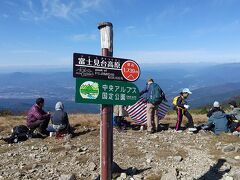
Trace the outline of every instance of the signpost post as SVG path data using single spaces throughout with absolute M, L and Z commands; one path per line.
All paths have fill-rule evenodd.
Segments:
M 101 177 L 102 180 L 110 180 L 112 176 L 113 154 L 113 126 L 112 122 L 113 114 L 113 105 L 133 105 L 139 100 L 139 91 L 136 85 L 132 83 L 138 79 L 140 75 L 140 68 L 136 62 L 132 60 L 112 57 L 113 53 L 113 36 L 112 23 L 108 22 L 103 22 L 98 25 L 98 29 L 100 30 L 101 40 L 102 56 L 86 54 L 76 53 L 73 54 L 73 75 L 76 79 L 76 88 L 75 101 L 78 103 L 84 103 L 101 104 L 101 120 L 100 139 Z

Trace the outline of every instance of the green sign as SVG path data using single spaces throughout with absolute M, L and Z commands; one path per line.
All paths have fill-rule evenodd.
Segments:
M 139 97 L 139 91 L 136 85 L 130 82 L 113 81 L 103 80 L 94 79 L 82 78 L 76 78 L 76 90 L 75 101 L 78 103 L 82 103 L 103 104 L 124 105 L 132 105 L 138 101 Z

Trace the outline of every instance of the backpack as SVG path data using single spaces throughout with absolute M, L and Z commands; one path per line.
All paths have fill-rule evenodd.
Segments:
M 150 96 L 148 100 L 148 102 L 155 105 L 159 105 L 161 103 L 164 98 L 163 96 L 163 92 L 159 85 L 155 83 L 152 83 L 152 91 L 150 92 Z
M 29 137 L 29 130 L 27 126 L 23 125 L 18 125 L 20 126 L 16 126 L 12 129 L 12 133 L 11 135 L 8 139 L 8 142 L 11 143 L 18 143 L 20 141 L 24 141 L 28 139 Z
M 181 96 L 177 96 L 173 98 L 172 103 L 175 108 L 177 105 L 178 98 Z

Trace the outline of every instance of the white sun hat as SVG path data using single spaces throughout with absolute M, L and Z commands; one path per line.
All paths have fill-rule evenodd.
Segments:
M 216 100 L 213 104 L 213 107 L 219 108 L 220 107 L 220 103 L 217 101 Z
M 188 88 L 184 88 L 182 91 L 182 93 L 185 93 L 192 94 L 192 93 Z

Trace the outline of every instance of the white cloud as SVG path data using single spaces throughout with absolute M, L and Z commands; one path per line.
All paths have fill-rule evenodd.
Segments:
M 73 1 L 53 0 L 43 0 L 37 1 L 29 0 L 25 0 L 25 3 L 26 7 L 21 13 L 20 19 L 23 20 L 31 20 L 35 21 L 46 20 L 50 18 L 58 18 L 68 20 L 70 21 L 80 17 L 81 15 L 86 13 L 92 10 L 96 10 L 100 9 L 105 0 L 79 0 Z
M 86 41 L 91 40 L 92 41 L 97 39 L 97 35 L 95 34 L 77 34 L 70 37 L 70 39 L 74 41 Z
M 232 53 L 216 52 L 204 50 L 188 50 L 182 51 L 178 50 L 160 51 L 146 51 L 142 50 L 144 51 L 131 51 L 117 52 L 117 53 L 119 57 L 128 58 L 135 60 L 140 63 L 198 63 L 202 62 L 206 63 L 210 63 L 217 62 L 215 63 L 232 62 L 240 62 L 240 53 Z

